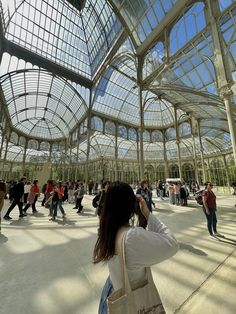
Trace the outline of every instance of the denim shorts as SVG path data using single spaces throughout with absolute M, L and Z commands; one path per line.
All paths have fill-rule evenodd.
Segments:
M 108 313 L 107 309 L 107 305 L 106 301 L 108 296 L 112 293 L 113 289 L 112 284 L 109 277 L 108 277 L 103 288 L 101 296 L 100 301 L 99 307 L 98 314 L 106 314 Z

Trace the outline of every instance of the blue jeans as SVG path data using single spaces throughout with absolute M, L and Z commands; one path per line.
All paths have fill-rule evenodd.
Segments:
M 59 199 L 58 202 L 58 206 L 60 210 L 63 215 L 65 214 L 64 208 L 62 206 L 62 199 Z
M 57 215 L 57 211 L 58 201 L 55 201 L 53 199 L 50 205 L 50 214 L 55 218 Z
M 99 307 L 98 314 L 106 314 L 108 313 L 106 300 L 109 295 L 111 294 L 113 289 L 112 284 L 109 277 L 108 277 L 103 288 L 101 296 L 100 301 Z
M 216 225 L 217 225 L 216 209 L 210 208 L 209 209 L 210 214 L 208 215 L 205 210 L 204 208 L 204 212 L 207 219 L 207 226 L 208 230 L 211 235 L 214 233 L 212 232 L 216 233 L 217 231 Z

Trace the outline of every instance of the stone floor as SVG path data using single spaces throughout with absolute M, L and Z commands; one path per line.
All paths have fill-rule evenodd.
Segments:
M 67 215 L 65 221 L 59 216 L 56 222 L 49 221 L 48 210 L 37 204 L 38 213 L 34 215 L 29 212 L 28 217 L 18 219 L 18 208 L 14 209 L 11 215 L 14 219 L 10 221 L 2 220 L 2 233 L 0 237 L 0 314 L 96 314 L 101 290 L 108 273 L 107 267 L 102 264 L 96 266 L 92 264 L 92 256 L 97 234 L 98 220 L 91 205 L 92 196 L 87 195 L 84 199 L 84 213 L 78 215 L 70 204 L 64 205 Z M 168 204 L 168 200 L 153 199 L 157 205 L 154 214 L 159 216 L 170 228 L 174 233 L 179 242 L 180 249 L 174 257 L 152 268 L 154 279 L 163 301 L 167 314 L 179 313 L 184 314 L 236 314 L 236 217 L 235 196 L 229 195 L 217 195 L 218 209 L 218 231 L 226 237 L 216 240 L 209 239 L 205 219 L 200 206 L 190 199 L 188 208 Z M 6 199 L 2 217 L 10 203 Z

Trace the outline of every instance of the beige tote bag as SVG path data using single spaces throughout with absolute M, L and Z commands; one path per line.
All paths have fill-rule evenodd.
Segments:
M 125 237 L 127 232 L 125 232 L 118 246 L 119 246 L 118 252 L 121 268 L 121 273 L 123 277 L 123 288 L 113 292 L 107 299 L 108 313 L 113 314 L 145 314 L 149 313 L 154 314 L 166 314 L 160 298 L 159 294 L 155 285 L 153 279 L 151 272 L 150 267 L 146 268 L 147 277 L 147 281 L 141 283 L 136 289 L 132 290 L 130 284 L 125 263 L 125 246 L 124 248 Z

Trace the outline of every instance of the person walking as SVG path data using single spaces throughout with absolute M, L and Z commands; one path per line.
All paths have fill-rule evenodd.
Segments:
M 27 200 L 30 192 L 31 186 L 32 186 L 30 181 L 27 181 L 25 185 L 24 186 L 24 204 L 27 204 Z
M 85 193 L 84 186 L 83 182 L 80 182 L 78 188 L 75 192 L 76 193 L 77 193 L 76 205 L 75 205 L 74 209 L 78 209 L 77 213 L 80 214 L 78 213 L 82 212 L 83 208 L 82 204 L 81 204 Z
M 53 180 L 50 180 L 50 178 L 47 182 L 47 184 L 45 193 L 46 197 L 45 202 L 45 207 L 49 208 L 50 207 L 49 203 L 50 205 L 50 200 L 48 203 L 48 201 L 54 189 L 54 185 Z
M 207 220 L 207 227 L 211 238 L 213 238 L 217 236 L 222 237 L 222 235 L 221 234 L 217 232 L 217 217 L 216 213 L 217 209 L 216 204 L 216 196 L 212 190 L 213 188 L 213 184 L 209 181 L 205 183 L 205 189 L 202 193 L 203 206 L 203 210 Z
M 40 193 L 40 189 L 38 185 L 38 180 L 34 180 L 32 185 L 31 186 L 29 194 L 27 199 L 27 203 L 24 208 L 23 211 L 25 215 L 27 210 L 30 206 L 32 207 L 32 211 L 33 213 L 37 213 L 38 212 L 36 208 L 36 202 Z
M 127 183 L 119 182 L 113 182 L 108 188 L 105 200 L 103 211 L 101 212 L 98 237 L 94 248 L 93 263 L 105 262 L 108 264 L 109 276 L 105 284 L 100 301 L 98 314 L 107 314 L 107 307 L 106 300 L 112 291 L 116 291 L 123 287 L 123 283 L 117 250 L 121 236 L 125 236 L 124 246 L 126 265 L 132 289 L 145 281 L 146 277 L 145 267 L 149 267 L 173 256 L 178 251 L 178 244 L 174 236 L 168 228 L 162 223 L 160 219 L 151 213 L 144 198 L 140 195 L 135 195 L 131 187 Z M 138 218 L 138 226 L 133 226 L 129 223 L 134 217 Z M 144 229 L 147 224 L 148 230 Z
M 25 216 L 27 215 L 23 213 L 23 202 L 24 190 L 24 186 L 26 181 L 26 177 L 23 176 L 19 181 L 14 187 L 12 193 L 13 200 L 4 217 L 2 217 L 6 220 L 10 220 L 13 218 L 9 216 L 11 212 L 14 208 L 17 204 L 18 205 L 19 211 L 19 216 L 20 218 Z
M 42 187 L 41 191 L 43 195 L 43 199 L 41 205 L 42 206 L 44 206 L 46 201 L 46 191 L 47 183 L 44 183 Z
M 64 195 L 65 191 L 65 188 L 63 186 L 62 181 L 59 181 L 56 188 L 56 191 L 58 195 L 58 206 L 62 214 L 62 218 L 65 218 L 66 214 L 64 209 L 62 205 Z

